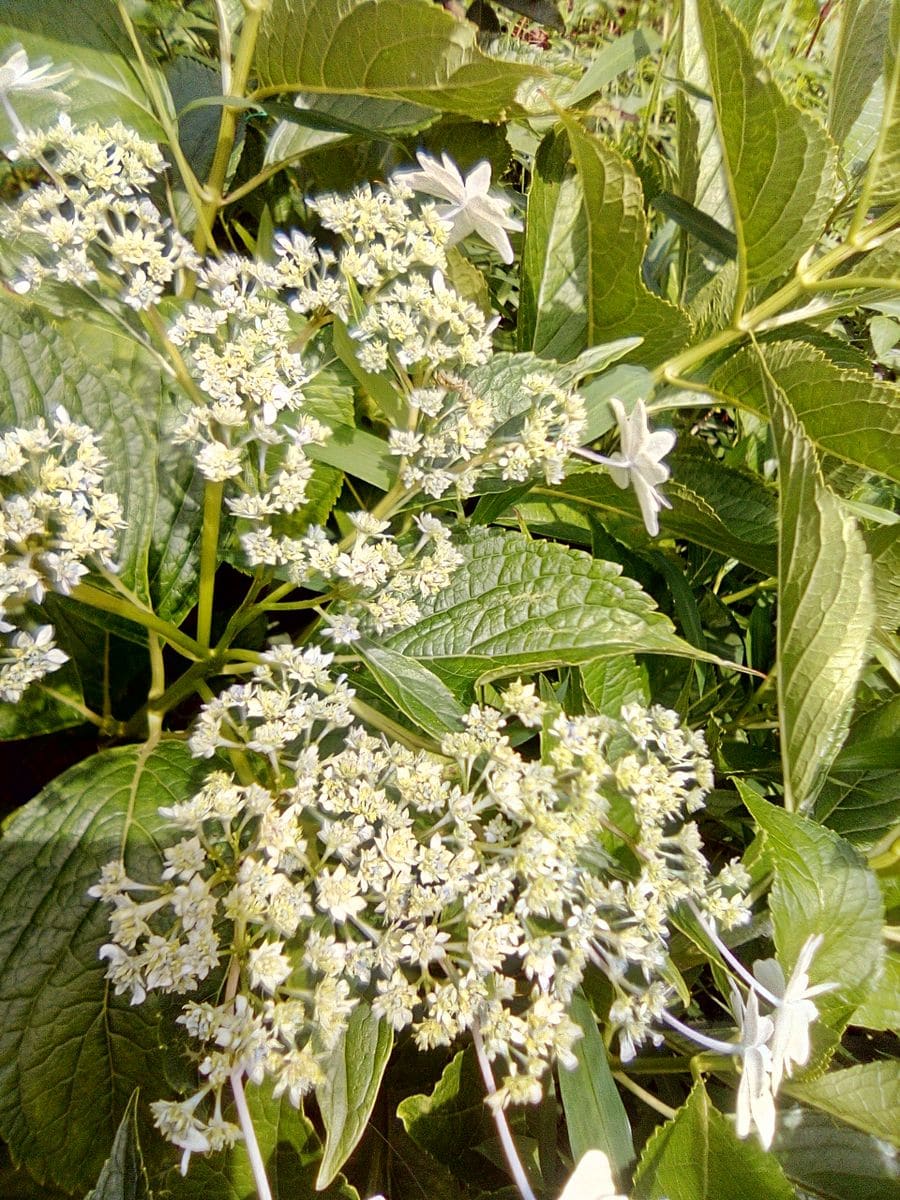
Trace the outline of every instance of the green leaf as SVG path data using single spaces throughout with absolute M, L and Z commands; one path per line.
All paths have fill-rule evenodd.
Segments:
M 718 0 L 696 0 L 738 248 L 739 296 L 742 300 L 746 286 L 764 282 L 788 272 L 802 254 L 820 236 L 832 205 L 835 174 L 834 155 L 826 135 L 817 122 L 787 101 L 762 65 L 753 59 L 744 30 Z
M 615 659 L 601 660 L 581 666 L 581 677 L 585 693 L 595 713 L 618 719 L 623 705 L 637 703 L 643 705 L 649 704 L 650 694 L 646 667 L 631 656 L 623 656 Z
M 596 1020 L 589 1004 L 581 992 L 576 992 L 570 1004 L 569 1015 L 584 1033 L 572 1049 L 578 1063 L 572 1070 L 560 1067 L 558 1074 L 560 1091 L 573 1158 L 577 1163 L 588 1149 L 598 1149 L 606 1154 L 616 1175 L 621 1175 L 635 1158 L 629 1121 L 610 1069 L 605 1045 L 598 1031 Z
M 699 653 L 675 636 L 670 622 L 633 580 L 621 576 L 619 565 L 590 559 L 588 555 L 545 542 L 535 542 L 513 533 L 502 535 L 480 529 L 472 531 L 469 542 L 460 546 L 465 561 L 455 572 L 449 587 L 421 604 L 422 618 L 414 627 L 391 634 L 386 640 L 387 647 L 431 666 L 439 674 L 469 681 L 562 664 L 573 664 L 637 652 L 695 656 Z
M 895 584 L 900 575 L 900 538 L 896 529 L 887 526 L 872 530 L 867 530 L 865 534 L 866 546 L 873 565 L 875 598 L 879 623 L 885 631 L 894 631 L 900 624 L 900 594 Z
M 746 1200 L 794 1200 L 794 1192 L 774 1157 L 764 1152 L 755 1139 L 739 1140 L 727 1119 L 712 1106 L 702 1084 L 698 1083 L 674 1118 L 657 1129 L 646 1145 L 635 1176 L 635 1200 Z
M 266 104 L 267 111 L 282 117 L 266 143 L 265 165 L 296 158 L 320 146 L 353 137 L 394 141 L 403 136 L 419 132 L 435 122 L 441 116 L 438 110 L 397 100 L 378 99 L 367 96 L 337 94 L 316 96 L 300 94 L 294 98 L 294 107 L 287 111 L 289 106 Z
M 897 1032 L 900 1028 L 900 953 L 894 948 L 888 948 L 885 956 L 884 969 L 868 997 L 855 1012 L 852 1019 L 853 1024 L 869 1029 Z
M 790 1085 L 790 1093 L 805 1103 L 813 1105 L 850 1125 L 900 1146 L 900 1129 L 897 1122 L 897 1115 L 900 1110 L 900 1063 L 896 1059 L 879 1061 L 832 1072 L 812 1081 Z
M 453 694 L 437 676 L 414 659 L 367 641 L 360 641 L 356 647 L 387 696 L 421 729 L 438 739 L 449 731 L 459 729 L 465 710 L 457 702 Z
M 0 47 L 19 42 L 27 51 L 30 63 L 49 58 L 56 68 L 71 67 L 72 75 L 55 87 L 71 99 L 65 110 L 76 126 L 92 123 L 109 124 L 117 120 L 153 141 L 165 141 L 163 131 L 156 119 L 139 77 L 131 43 L 119 20 L 114 0 L 42 0 L 38 5 L 31 0 L 5 0 L 0 11 Z M 42 92 L 14 94 L 13 106 L 20 120 L 29 128 L 49 128 L 59 115 L 60 103 Z M 0 141 L 9 140 L 9 121 L 0 108 Z M 151 65 L 150 69 L 165 94 L 165 85 L 161 72 Z
M 664 489 L 673 509 L 660 512 L 661 536 L 686 538 L 719 553 L 733 557 L 769 576 L 776 571 L 776 511 L 774 494 L 759 478 L 730 469 L 704 454 L 689 453 L 672 458 L 673 476 Z M 563 483 L 555 486 L 536 485 L 517 509 L 529 523 L 548 527 L 552 521 L 565 519 L 589 533 L 591 520 L 608 513 L 628 517 L 636 524 L 635 541 L 652 547 L 654 541 L 644 531 L 639 507 L 633 491 L 619 489 L 605 471 L 591 469 L 570 474 Z
M 31 424 L 38 416 L 50 417 L 57 406 L 64 405 L 71 417 L 92 427 L 109 462 L 104 472 L 104 487 L 119 496 L 126 525 L 120 535 L 118 558 L 122 581 L 146 600 L 148 594 L 147 561 L 156 496 L 155 465 L 157 446 L 147 422 L 115 371 L 105 370 L 82 357 L 75 344 L 35 310 L 4 302 L 0 306 L 0 426 Z
M 549 134 L 538 151 L 530 190 L 523 257 L 519 344 L 543 357 L 569 361 L 589 346 L 631 336 L 641 336 L 644 342 L 630 355 L 633 361 L 654 365 L 684 347 L 691 334 L 690 320 L 677 307 L 650 292 L 641 279 L 641 266 L 648 239 L 641 184 L 631 165 L 615 150 L 588 133 L 572 119 L 563 116 L 564 130 Z
M 397 1114 L 413 1141 L 441 1162 L 451 1166 L 458 1165 L 463 1156 L 471 1156 L 473 1147 L 490 1138 L 493 1130 L 490 1114 L 485 1102 L 484 1090 L 473 1049 L 458 1052 L 444 1070 L 431 1095 L 418 1094 L 407 1097 L 398 1105 Z
M 871 567 L 861 536 L 853 520 L 842 511 L 839 501 L 823 484 L 813 450 L 788 404 L 772 391 L 772 429 L 778 453 L 780 480 L 779 580 L 777 635 L 778 652 L 777 683 L 786 808 L 809 809 L 839 750 L 848 727 L 856 686 L 868 656 L 867 645 L 875 614 Z
M 880 973 L 883 957 L 882 932 L 884 909 L 877 879 L 854 848 L 832 831 L 768 803 L 747 788 L 740 787 L 742 798 L 763 832 L 776 878 L 768 900 L 779 959 L 786 968 L 796 960 L 804 943 L 810 936 L 821 935 L 825 938 L 808 971 L 812 983 L 834 982 L 839 986 L 815 999 L 821 1019 L 811 1029 L 819 1057 L 834 1045 L 855 1008 L 867 997 Z
M 837 145 L 842 146 L 859 118 L 876 85 L 880 85 L 886 44 L 888 40 L 891 0 L 845 0 L 841 7 L 841 26 L 835 53 L 834 72 L 829 95 L 828 128 Z
M 281 91 L 327 92 L 395 98 L 483 120 L 499 118 L 505 111 L 516 109 L 515 93 L 524 81 L 545 74 L 542 68 L 492 60 L 478 49 L 476 27 L 422 0 L 274 0 L 263 20 L 255 61 L 264 96 Z
M 662 43 L 658 34 L 651 28 L 639 28 L 623 34 L 593 53 L 590 63 L 583 76 L 568 94 L 563 97 L 567 107 L 573 107 L 579 105 L 647 56 L 658 52 Z
M 335 425 L 325 445 L 310 445 L 305 448 L 308 457 L 335 467 L 347 474 L 387 491 L 395 480 L 398 460 L 390 455 L 386 442 L 370 433 L 345 425 Z
M 836 366 L 823 351 L 799 341 L 786 341 L 736 353 L 712 376 L 712 388 L 743 406 L 766 416 L 767 400 L 773 379 L 802 425 L 804 433 L 820 454 L 829 454 L 860 467 L 886 475 L 895 481 L 900 481 L 900 390 L 895 385 L 877 380 L 872 375 Z
M 894 204 L 900 199 L 900 49 L 900 5 L 894 0 L 891 6 L 889 32 L 884 47 L 884 96 L 882 117 L 877 141 L 867 169 L 867 179 L 873 182 L 868 201 L 873 204 Z
M 137 1089 L 131 1096 L 115 1136 L 110 1155 L 103 1167 L 96 1185 L 84 1200 L 153 1200 L 141 1153 L 137 1118 L 138 1102 Z
M 178 836 L 158 817 L 157 806 L 187 799 L 197 791 L 210 765 L 194 761 L 183 743 L 169 741 L 155 748 L 124 747 L 97 754 L 63 774 L 13 817 L 6 827 L 0 873 L 0 1002 L 5 1016 L 0 1029 L 0 1134 L 38 1180 L 83 1192 L 97 1179 L 135 1086 L 152 1098 L 169 1093 L 158 1046 L 158 1004 L 151 999 L 132 1008 L 127 996 L 113 997 L 98 951 L 109 938 L 107 909 L 86 894 L 106 862 L 121 855 L 132 878 L 159 878 L 163 846 Z
M 781 1114 L 773 1150 L 789 1179 L 807 1193 L 823 1200 L 896 1200 L 900 1168 L 896 1156 L 874 1137 L 837 1124 L 824 1114 L 797 1106 Z
M 368 1005 L 360 1002 L 354 1010 L 328 1064 L 325 1081 L 316 1090 L 316 1098 L 326 1130 L 326 1142 L 316 1181 L 317 1190 L 327 1187 L 331 1183 L 362 1137 L 377 1099 L 382 1077 L 393 1047 L 393 1031 L 386 1021 L 373 1015 Z
M 0 702 L 0 741 L 10 741 L 33 737 L 71 727 L 82 723 L 84 718 L 77 710 L 62 700 L 50 695 L 43 685 L 29 687 L 18 702 Z M 84 703 L 84 699 L 77 669 L 70 658 L 69 662 L 46 678 L 44 683 L 54 691 L 78 704 Z M 47 624 L 45 620 L 38 619 L 38 623 Z M 61 634 L 57 628 L 57 641 Z
M 652 205 L 682 228 L 727 259 L 735 259 L 737 252 L 736 238 L 731 230 L 701 210 L 680 197 L 668 192 L 661 192 L 652 197 Z

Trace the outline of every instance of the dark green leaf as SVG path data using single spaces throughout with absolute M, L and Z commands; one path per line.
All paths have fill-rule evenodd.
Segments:
M 134 1091 L 130 1099 L 115 1136 L 110 1155 L 103 1167 L 96 1185 L 84 1200 L 153 1200 L 141 1153 L 137 1117 L 138 1092 Z

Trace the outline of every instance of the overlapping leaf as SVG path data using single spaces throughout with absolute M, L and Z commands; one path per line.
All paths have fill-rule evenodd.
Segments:
M 871 565 L 859 530 L 821 479 L 813 450 L 788 404 L 771 388 L 772 428 L 779 458 L 779 586 L 777 683 L 785 793 L 787 807 L 810 808 L 847 731 L 857 682 L 867 659 L 867 644 L 875 614 Z
M 742 279 L 748 284 L 761 283 L 787 272 L 821 232 L 833 202 L 834 154 L 825 132 L 816 121 L 789 103 L 761 65 L 753 59 L 744 30 L 718 0 L 696 0 L 714 108 L 738 246 L 738 261 Z
M 712 386 L 738 403 L 766 416 L 771 377 L 785 396 L 809 440 L 820 454 L 830 454 L 853 464 L 900 481 L 900 388 L 865 374 L 836 366 L 822 351 L 804 342 L 790 341 L 742 351 L 732 356 L 713 376 Z
M 900 1110 L 900 1062 L 893 1060 L 883 1060 L 832 1072 L 816 1080 L 792 1086 L 792 1093 L 805 1102 L 812 1104 L 851 1125 L 900 1146 L 900 1129 L 897 1122 L 897 1115 Z
M 542 73 L 540 68 L 493 60 L 478 50 L 475 26 L 460 20 L 425 0 L 275 0 L 266 12 L 257 49 L 256 64 L 262 89 L 269 94 L 280 91 L 331 92 L 396 98 L 480 119 L 496 118 L 515 107 L 515 93 L 522 82 Z
M 692 333 L 689 319 L 678 308 L 648 290 L 641 277 L 641 266 L 647 243 L 647 229 L 641 185 L 633 169 L 617 151 L 582 129 L 574 120 L 564 118 L 565 132 L 550 133 L 540 147 L 529 194 L 527 227 L 523 255 L 519 345 L 543 357 L 569 361 L 589 346 L 627 336 L 640 336 L 644 341 L 629 355 L 633 361 L 656 364 L 683 347 Z

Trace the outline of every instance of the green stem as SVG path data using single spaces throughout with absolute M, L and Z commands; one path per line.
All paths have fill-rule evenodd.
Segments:
M 232 152 L 239 118 L 239 110 L 226 106 L 222 110 L 218 136 L 213 160 L 204 190 L 204 202 L 200 209 L 201 220 L 194 246 L 201 254 L 206 246 L 214 250 L 212 238 L 208 232 L 222 203 L 223 189 Z M 244 99 L 254 56 L 261 21 L 270 0 L 243 0 L 245 13 L 231 74 L 231 95 Z
M 212 618 L 216 569 L 218 565 L 218 545 L 221 513 L 225 481 L 207 481 L 204 492 L 203 517 L 200 557 L 200 573 L 197 624 L 197 641 L 204 650 L 209 649 Z
M 110 594 L 90 584 L 81 583 L 72 592 L 73 599 L 103 611 L 114 614 L 159 634 L 168 644 L 188 658 L 198 660 L 205 658 L 204 649 L 195 641 L 183 633 L 170 623 L 163 620 L 149 610 L 138 607 L 123 597 Z

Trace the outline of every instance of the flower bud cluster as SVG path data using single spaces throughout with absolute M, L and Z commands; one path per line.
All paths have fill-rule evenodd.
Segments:
M 138 311 L 156 303 L 179 270 L 197 266 L 200 260 L 190 245 L 161 214 L 145 193 L 166 165 L 157 145 L 146 141 L 118 122 L 105 128 L 95 123 L 77 130 L 65 113 L 51 129 L 35 133 L 22 130 L 17 134 L 15 157 L 40 161 L 51 180 L 25 193 L 18 203 L 0 215 L 0 235 L 24 248 L 11 286 L 24 294 L 49 279 L 86 287 L 116 281 L 123 302 Z
M 619 996 L 648 995 L 648 1009 L 661 1012 L 666 1000 L 668 918 L 674 906 L 689 897 L 705 915 L 726 905 L 738 921 L 744 916 L 733 877 L 712 876 L 687 813 L 701 804 L 712 777 L 703 741 L 666 710 L 627 708 L 619 721 L 546 709 L 532 685 L 512 684 L 501 709 L 473 706 L 458 731 L 446 734 L 439 755 L 374 738 L 353 721 L 353 692 L 321 649 L 274 648 L 249 682 L 235 685 L 207 704 L 190 739 L 193 753 L 210 758 L 221 750 L 239 751 L 258 782 L 246 783 L 216 769 L 196 796 L 160 811 L 180 837 L 166 850 L 159 881 L 132 881 L 118 861 L 108 865 L 92 894 L 111 904 L 111 942 L 102 950 L 114 988 L 139 1003 L 150 989 L 193 991 L 220 960 L 234 986 L 220 1003 L 188 1003 L 180 1020 L 200 1044 L 201 1091 L 181 1105 L 158 1105 L 157 1120 L 164 1133 L 187 1151 L 216 1144 L 218 1103 L 210 1123 L 198 1115 L 198 1102 L 237 1072 L 259 1082 L 265 1075 L 295 1103 L 320 1081 L 351 1009 L 363 1000 L 397 1031 L 409 1028 L 419 1048 L 447 1046 L 467 1031 L 478 1030 L 487 1055 L 503 1067 L 496 1105 L 538 1100 L 549 1063 L 571 1063 L 579 1031 L 566 1012 L 590 962 L 599 963 Z M 506 730 L 512 724 L 542 728 L 543 754 L 534 760 L 515 749 Z
M 27 602 L 40 603 L 48 590 L 69 595 L 94 564 L 115 571 L 117 533 L 125 525 L 117 496 L 103 490 L 103 473 L 106 463 L 93 430 L 72 420 L 64 407 L 58 406 L 48 424 L 42 417 L 31 427 L 14 428 L 0 435 L 0 632 L 9 633 L 24 620 Z M 59 668 L 68 656 L 54 647 L 52 626 L 41 626 L 33 634 L 23 630 L 15 635 L 0 657 L 0 698 L 16 702 L 30 683 Z

